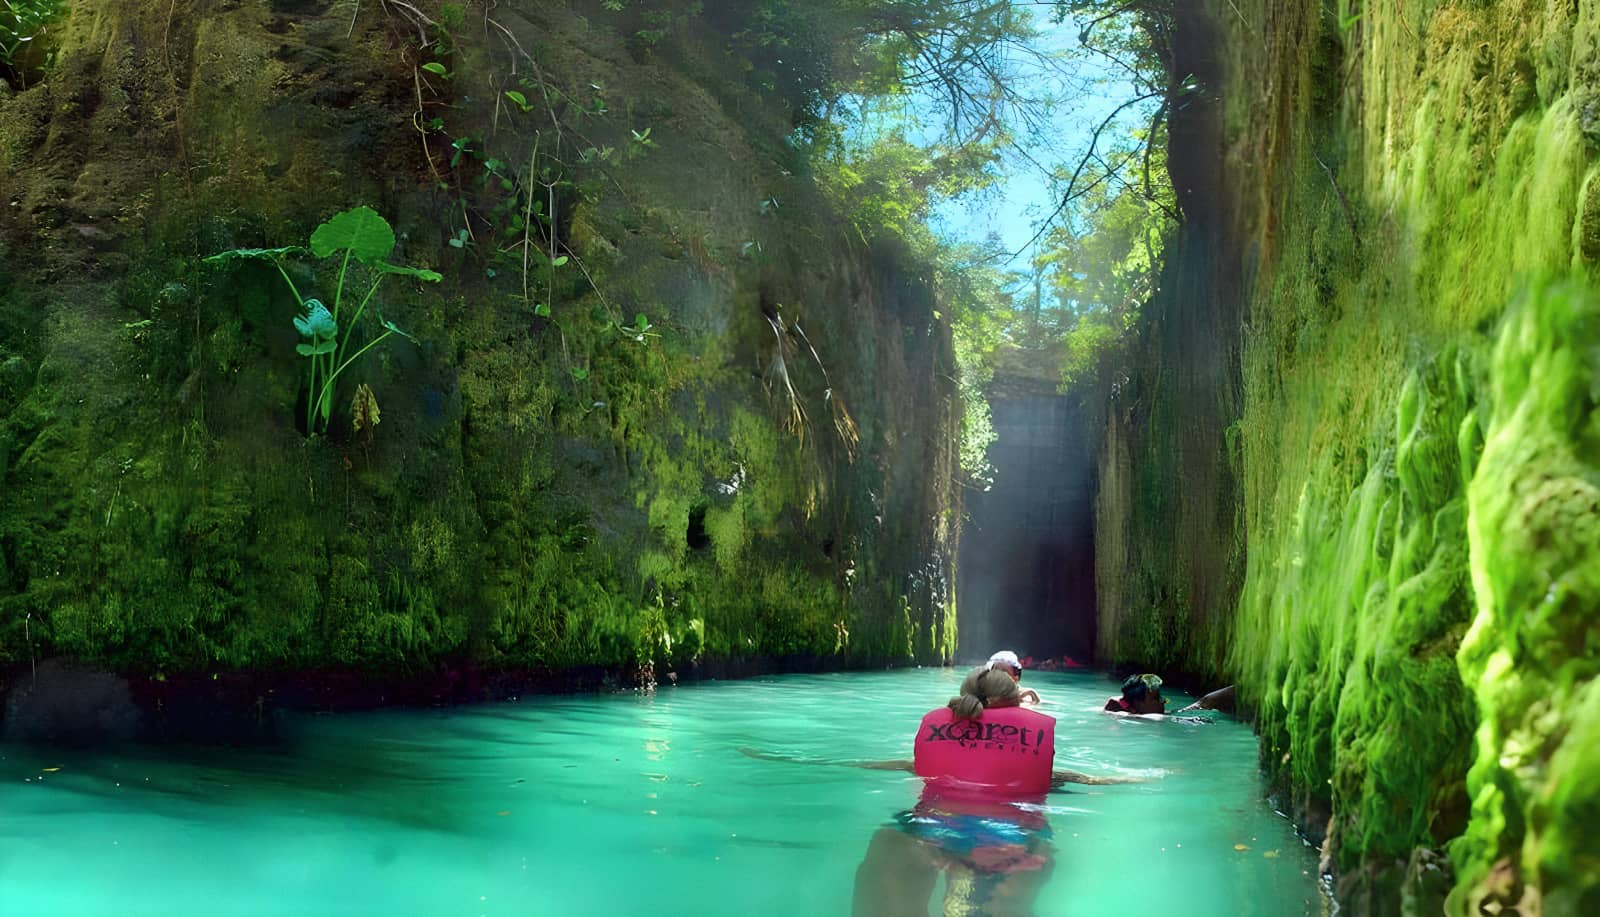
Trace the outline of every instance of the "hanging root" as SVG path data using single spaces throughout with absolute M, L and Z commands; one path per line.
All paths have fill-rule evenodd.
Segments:
M 795 435 L 803 441 L 809 426 L 809 418 L 788 371 L 787 353 L 792 347 L 784 332 L 785 328 L 782 319 L 774 313 L 763 312 L 764 316 L 775 334 L 775 350 L 763 379 L 769 397 L 774 397 L 775 389 L 780 411 L 780 423 L 785 430 Z
M 851 462 L 857 459 L 860 437 L 859 428 L 842 400 L 830 387 L 825 393 L 825 399 L 829 404 L 832 412 L 834 428 L 842 443 Z
M 793 333 L 803 341 L 822 375 L 827 388 L 824 393 L 824 400 L 829 404 L 835 431 L 844 447 L 850 461 L 854 462 L 858 455 L 860 437 L 859 428 L 847 408 L 842 398 L 835 390 L 831 382 L 831 378 L 816 349 L 799 325 L 796 321 L 792 327 Z

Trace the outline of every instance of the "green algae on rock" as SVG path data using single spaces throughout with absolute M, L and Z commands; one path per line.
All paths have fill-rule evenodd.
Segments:
M 758 658 L 800 665 L 946 660 L 954 650 L 951 562 L 956 544 L 958 395 L 950 336 L 916 256 L 895 245 L 830 244 L 840 220 L 785 143 L 793 118 L 719 54 L 680 68 L 674 54 L 640 54 L 601 16 L 533 4 L 497 19 L 507 32 L 452 31 L 447 83 L 419 92 L 420 64 L 433 60 L 385 11 L 245 6 L 170 19 L 166 9 L 73 7 L 61 24 L 59 65 L 46 82 L 0 101 L 0 147 L 9 207 L 0 208 L 0 449 L 5 501 L 0 510 L 0 665 L 51 653 L 150 677 L 330 671 L 424 680 L 444 668 L 552 672 L 581 667 L 636 684 L 663 672 Z M 394 222 L 397 258 L 447 275 L 438 288 L 385 288 L 384 316 L 415 335 L 419 346 L 377 350 L 347 370 L 383 396 L 381 429 L 304 438 L 305 366 L 295 355 L 294 300 L 271 265 L 245 264 L 205 276 L 200 256 L 298 238 L 335 212 L 366 202 Z M 506 111 L 505 76 L 527 72 L 532 50 L 555 100 L 605 98 L 581 115 L 595 148 L 638 152 L 617 172 L 598 154 L 559 181 L 538 171 L 551 117 L 540 94 L 523 93 L 531 111 Z M 773 335 L 765 310 L 780 307 L 821 357 L 790 367 L 817 428 L 802 439 L 788 433 L 760 381 Z M 534 252 L 560 248 L 525 285 L 520 256 L 495 258 L 497 247 L 531 241 Z M 541 209 L 512 241 L 510 199 L 532 212 L 536 186 Z M 858 442 L 825 426 L 845 401 Z M 450 166 L 445 130 L 476 152 Z M 663 43 L 712 41 L 690 22 Z M 753 188 L 783 200 L 781 212 L 764 214 Z M 465 210 L 479 242 L 455 247 Z M 286 263 L 290 281 L 305 293 L 310 275 Z
M 1366 6 L 1341 29 L 1317 4 L 1238 3 L 1215 18 L 1226 33 L 1225 140 L 1214 149 L 1233 177 L 1227 196 L 1239 239 L 1229 257 L 1247 273 L 1245 323 L 1208 329 L 1187 360 L 1241 348 L 1242 402 L 1178 421 L 1166 402 L 1196 400 L 1170 383 L 1202 368 L 1159 360 L 1129 387 L 1139 411 L 1112 412 L 1102 470 L 1101 517 L 1132 535 L 1110 545 L 1101 581 L 1118 589 L 1116 658 L 1232 675 L 1263 736 L 1263 759 L 1310 836 L 1324 840 L 1325 861 L 1347 906 L 1365 913 L 1434 913 L 1471 914 L 1521 906 L 1523 913 L 1579 914 L 1596 908 L 1600 872 L 1583 839 L 1592 846 L 1595 666 L 1593 360 L 1597 275 L 1593 250 L 1595 153 L 1589 116 L 1598 80 L 1594 4 L 1432 2 Z M 1235 543 L 1244 562 L 1209 587 L 1239 599 L 1225 619 L 1195 604 L 1192 549 L 1167 535 L 1185 518 L 1170 446 L 1192 428 L 1229 430 L 1228 445 L 1205 460 L 1241 481 L 1243 518 L 1236 529 L 1222 516 L 1214 538 Z M 1177 303 L 1213 295 L 1185 284 Z

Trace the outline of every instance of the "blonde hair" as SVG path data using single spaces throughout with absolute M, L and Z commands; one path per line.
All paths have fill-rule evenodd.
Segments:
M 979 719 L 984 708 L 1016 706 L 1020 701 L 1020 689 L 1016 681 L 1005 671 L 981 667 L 972 670 L 964 679 L 960 688 L 960 696 L 951 699 L 947 705 L 958 719 Z

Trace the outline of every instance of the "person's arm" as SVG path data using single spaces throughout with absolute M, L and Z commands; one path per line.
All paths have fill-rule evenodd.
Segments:
M 1234 686 L 1230 685 L 1207 694 L 1194 703 L 1178 711 L 1179 713 L 1200 709 L 1231 709 L 1234 701 Z
M 849 766 L 867 769 L 901 771 L 915 773 L 914 762 L 910 760 L 886 760 L 884 761 L 849 762 L 840 762 Z
M 1023 703 L 1040 704 L 1041 700 L 1037 692 L 1030 689 L 1024 689 L 1020 691 L 1019 697 Z
M 748 747 L 739 747 L 739 751 L 746 756 L 754 759 L 799 764 L 853 767 L 867 769 L 914 772 L 914 761 L 899 759 L 895 760 L 861 761 L 830 760 L 792 756 L 763 751 Z
M 1069 783 L 1085 785 L 1106 785 L 1136 783 L 1144 782 L 1142 778 L 1130 776 L 1093 776 L 1074 771 L 1062 769 L 1057 769 L 1052 772 L 1051 789 L 1058 789 L 1065 784 Z
M 781 755 L 747 747 L 740 747 L 739 752 L 753 759 L 803 764 L 840 766 L 879 770 L 901 771 L 915 773 L 913 760 L 851 761 L 836 761 L 812 759 Z M 1144 782 L 1142 778 L 1130 776 L 1095 776 L 1069 770 L 1059 769 L 1052 772 L 1051 789 L 1057 789 L 1068 783 L 1084 785 L 1112 785 Z

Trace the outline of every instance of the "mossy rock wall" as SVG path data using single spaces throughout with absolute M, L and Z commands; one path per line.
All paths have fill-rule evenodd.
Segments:
M 426 22 L 395 6 L 253 1 L 240 4 L 75 3 L 55 33 L 57 63 L 42 83 L 0 98 L 0 666 L 56 654 L 139 675 L 349 670 L 403 677 L 454 665 L 553 672 L 579 665 L 643 677 L 710 660 L 941 661 L 953 653 L 957 399 L 950 339 L 920 265 L 893 249 L 851 246 L 790 141 L 791 116 L 699 22 L 686 21 L 646 48 L 612 26 L 600 4 L 417 4 Z M 438 286 L 389 277 L 371 308 L 417 338 L 387 341 L 341 377 L 327 435 L 305 436 L 305 364 L 295 355 L 294 296 L 268 264 L 201 269 L 201 256 L 239 246 L 301 245 L 320 220 L 362 203 L 389 217 L 400 240 L 392 260 L 445 273 Z M 536 204 L 553 219 L 561 269 L 540 268 L 551 232 L 513 233 L 509 217 Z M 331 298 L 338 267 L 289 258 L 289 274 L 304 294 Z M 352 431 L 350 403 L 356 383 L 369 384 L 382 408 L 376 429 Z M 806 421 L 789 429 L 772 363 L 781 354 Z
M 1174 85 L 1192 80 L 1205 88 L 1173 109 L 1169 122 L 1169 159 L 1174 189 L 1186 218 L 1167 252 L 1158 295 L 1145 307 L 1127 365 L 1103 365 L 1098 395 L 1105 426 L 1099 444 L 1095 525 L 1095 559 L 1098 614 L 1097 657 L 1106 663 L 1134 663 L 1163 671 L 1185 670 L 1199 677 L 1214 677 L 1222 667 L 1243 561 L 1235 417 L 1239 411 L 1242 290 L 1225 176 L 1219 156 L 1195 154 L 1221 147 L 1222 111 L 1218 100 L 1223 78 L 1216 50 L 1223 39 L 1200 4 L 1182 4 L 1176 12 L 1177 38 L 1173 46 Z
M 1226 37 L 1221 148 L 1235 239 L 1223 270 L 1243 276 L 1243 323 L 1215 330 L 1240 340 L 1243 402 L 1238 412 L 1189 421 L 1228 429 L 1214 461 L 1241 481 L 1243 520 L 1237 534 L 1245 561 L 1221 642 L 1181 609 L 1149 602 L 1150 628 L 1166 628 L 1185 641 L 1177 659 L 1118 644 L 1118 659 L 1228 674 L 1263 736 L 1263 761 L 1314 838 L 1347 906 L 1359 913 L 1582 914 L 1600 911 L 1600 861 L 1595 855 L 1599 635 L 1600 353 L 1600 183 L 1595 180 L 1600 124 L 1600 5 L 1538 2 L 1418 2 L 1344 5 L 1256 3 L 1222 4 L 1211 13 Z M 1152 534 L 1176 527 L 1182 493 L 1139 482 L 1164 462 L 1155 406 L 1132 429 L 1112 415 L 1101 517 L 1140 518 Z M 1169 542 L 1150 536 L 1124 544 L 1122 590 L 1177 593 L 1184 587 Z M 1163 391 L 1149 378 L 1143 388 L 1159 406 Z

